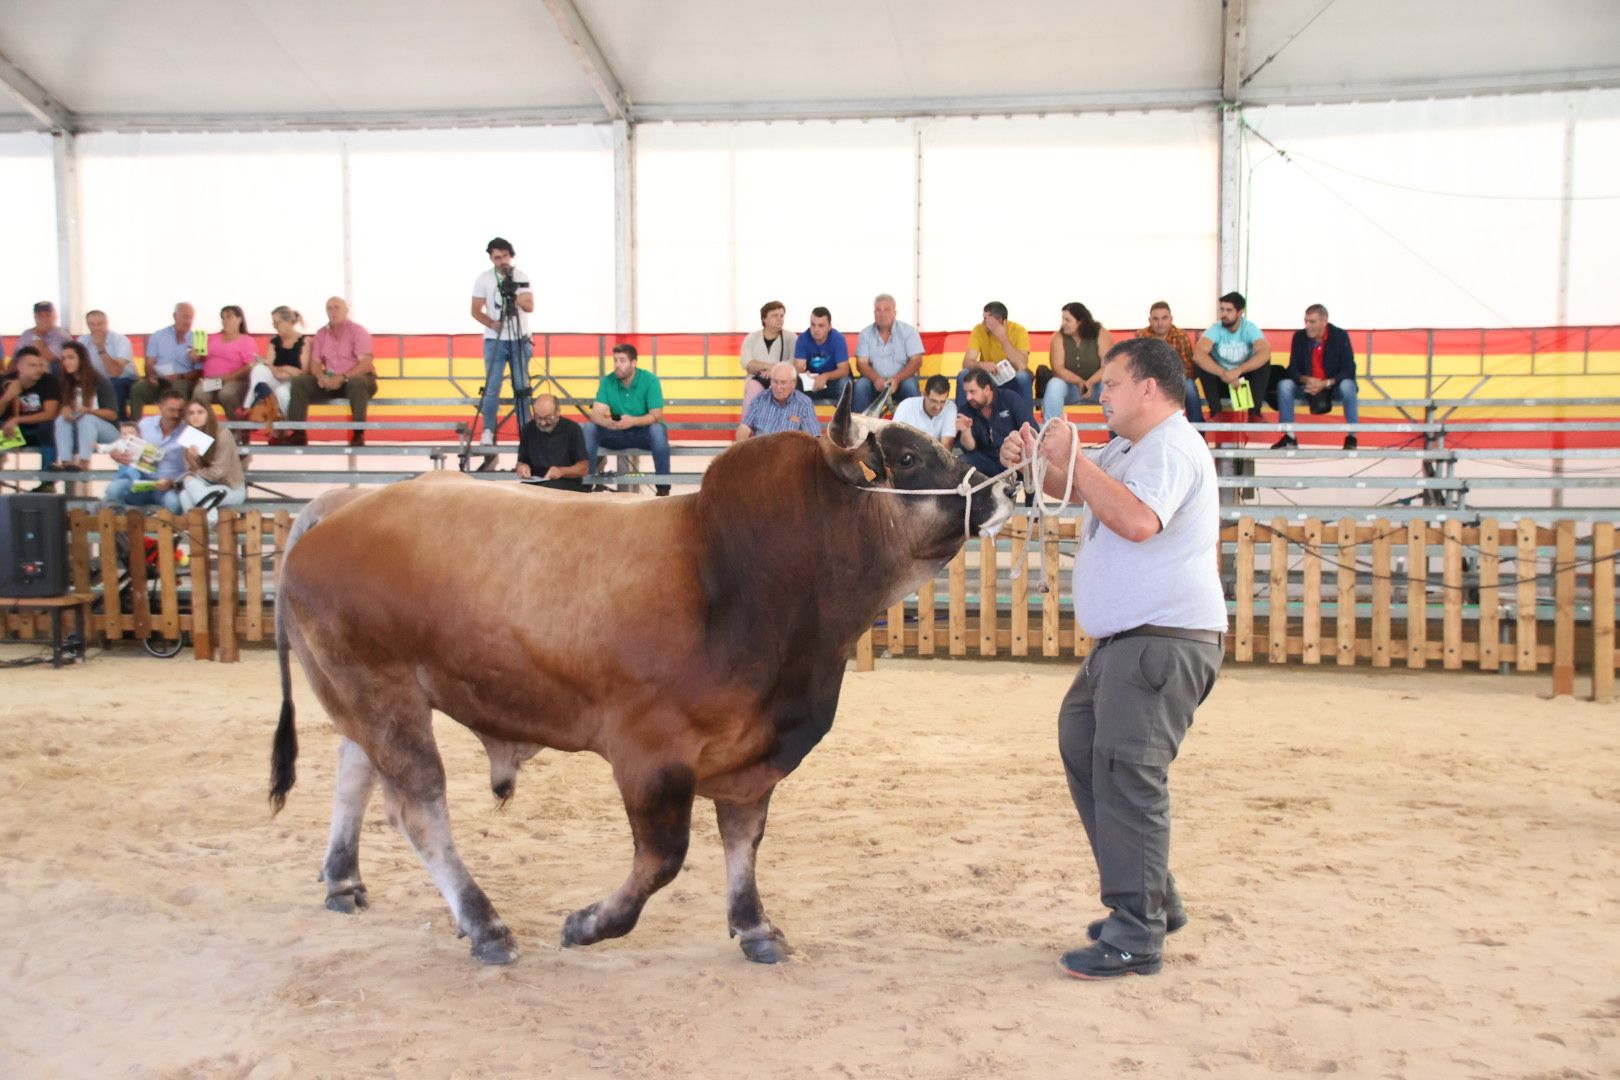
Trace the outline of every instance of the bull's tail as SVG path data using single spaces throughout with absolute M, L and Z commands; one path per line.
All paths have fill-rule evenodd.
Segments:
M 367 492 L 344 490 L 325 493 L 314 500 L 302 511 L 290 529 L 285 550 L 282 554 L 283 580 L 278 585 L 274 618 L 274 629 L 282 696 L 282 708 L 273 740 L 269 797 L 273 814 L 283 809 L 287 795 L 296 781 L 296 761 L 298 750 L 290 668 L 290 645 L 288 637 L 285 568 L 296 541 L 328 515 Z

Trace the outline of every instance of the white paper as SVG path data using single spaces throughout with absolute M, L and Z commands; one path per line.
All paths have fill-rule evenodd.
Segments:
M 802 390 L 808 393 L 813 391 L 815 387 L 816 376 L 812 373 L 804 372 L 799 374 L 800 381 Z
M 991 371 L 991 377 L 997 386 L 1005 385 L 1015 377 L 1017 371 L 1008 360 L 1004 359 L 997 363 Z
M 206 453 L 213 444 L 215 440 L 200 429 L 186 425 L 178 437 L 179 443 L 184 447 L 192 449 L 199 455 Z
M 223 382 L 223 378 L 210 378 L 206 377 L 201 380 L 201 390 L 204 392 L 217 392 L 222 388 Z

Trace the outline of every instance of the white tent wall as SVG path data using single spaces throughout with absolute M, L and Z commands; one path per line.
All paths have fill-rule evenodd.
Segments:
M 0 311 L 0 333 L 15 334 L 32 325 L 31 303 L 45 299 L 57 301 L 60 288 L 55 209 L 54 168 L 51 136 L 41 133 L 0 134 L 0 205 L 7 208 L 0 218 L 0 297 L 5 298 L 5 310 Z
M 1247 109 L 1243 274 L 1251 315 L 1265 325 L 1291 326 L 1310 303 L 1325 303 L 1336 321 L 1348 326 L 1534 326 L 1560 322 L 1567 123 L 1573 123 L 1572 189 L 1585 196 L 1620 196 L 1620 141 L 1614 138 L 1620 91 L 1580 92 L 1451 100 Z M 1591 199 L 1572 204 L 1565 312 L 1571 324 L 1620 322 L 1619 199 Z M 1291 156 L 1285 161 L 1259 135 Z

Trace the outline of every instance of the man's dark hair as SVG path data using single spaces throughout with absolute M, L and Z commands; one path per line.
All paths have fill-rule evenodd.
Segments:
M 828 319 L 829 323 L 831 320 L 831 314 L 829 309 L 824 306 L 817 306 L 812 309 L 811 316 L 813 318 L 819 317 Z
M 629 343 L 620 343 L 615 345 L 612 351 L 614 355 L 623 354 L 633 361 L 637 360 L 638 356 L 638 352 L 634 345 Z
M 1230 303 L 1240 312 L 1246 311 L 1246 299 L 1241 293 L 1233 291 L 1223 295 L 1219 298 L 1221 303 Z
M 39 357 L 43 355 L 36 346 L 28 345 L 17 349 L 12 358 L 12 364 L 14 365 L 23 358 L 29 356 Z
M 486 248 L 486 254 L 492 254 L 498 250 L 502 250 L 511 255 L 515 256 L 515 250 L 509 241 L 498 236 L 490 240 Z
M 936 374 L 928 377 L 924 385 L 924 394 L 950 394 L 950 382 L 942 375 Z
M 995 386 L 994 380 L 984 368 L 972 368 L 964 374 L 964 385 L 973 384 L 993 390 Z
M 1120 359 L 1124 360 L 1133 378 L 1137 380 L 1151 380 L 1156 383 L 1162 396 L 1180 406 L 1185 404 L 1185 372 L 1180 356 L 1166 340 L 1152 337 L 1126 339 L 1114 345 L 1106 354 L 1105 363 Z
M 991 315 L 1002 321 L 1008 320 L 1008 309 L 1004 303 L 995 300 L 985 303 L 983 309 L 983 313 Z
M 172 399 L 176 399 L 184 401 L 188 400 L 188 395 L 184 392 L 173 387 L 168 387 L 163 390 L 159 397 L 159 403 Z

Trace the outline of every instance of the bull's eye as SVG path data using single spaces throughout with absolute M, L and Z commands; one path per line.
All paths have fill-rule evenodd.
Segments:
M 914 454 L 907 452 L 902 455 L 899 462 L 902 467 L 909 467 L 915 464 L 916 459 Z

